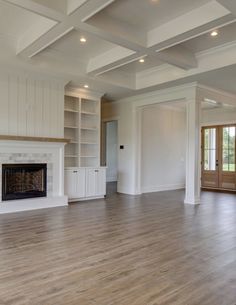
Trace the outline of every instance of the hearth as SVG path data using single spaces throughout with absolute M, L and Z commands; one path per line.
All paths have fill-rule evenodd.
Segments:
M 2 201 L 30 198 L 41 197 L 47 197 L 47 165 L 39 163 L 40 164 L 2 164 Z

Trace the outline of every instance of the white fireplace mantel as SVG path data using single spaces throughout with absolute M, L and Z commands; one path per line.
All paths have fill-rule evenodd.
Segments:
M 17 137 L 14 139 L 0 139 L 0 210 L 0 214 L 30 210 L 55 207 L 68 205 L 68 198 L 64 194 L 64 146 L 67 141 L 53 141 L 53 139 L 42 141 L 26 139 L 18 139 Z M 2 164 L 18 164 L 20 163 L 47 163 L 47 197 L 37 198 L 6 201 L 2 201 Z

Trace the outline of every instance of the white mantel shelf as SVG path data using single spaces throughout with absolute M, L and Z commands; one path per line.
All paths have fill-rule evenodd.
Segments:
M 41 137 L 37 137 L 23 136 L 5 135 L 0 135 L 0 140 L 13 141 L 25 141 L 38 142 L 42 142 L 59 143 L 70 143 L 70 139 L 62 138 L 57 138 Z

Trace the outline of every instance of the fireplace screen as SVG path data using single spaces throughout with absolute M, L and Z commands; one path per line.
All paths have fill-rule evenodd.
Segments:
M 11 200 L 27 198 L 41 197 L 45 197 L 47 194 L 47 165 L 45 164 L 2 164 L 2 200 Z

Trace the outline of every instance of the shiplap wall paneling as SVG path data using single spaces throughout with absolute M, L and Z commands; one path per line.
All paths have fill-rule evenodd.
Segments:
M 52 90 L 53 88 L 52 97 L 52 103 L 51 107 L 53 114 L 53 116 L 54 120 L 50 121 L 53 123 L 51 127 L 52 133 L 53 136 L 57 136 L 57 132 L 60 131 L 60 134 L 64 135 L 64 88 L 65 87 L 61 88 L 58 83 L 53 83 L 53 85 Z M 60 108 L 59 106 L 60 104 Z M 55 132 L 56 130 L 56 134 Z
M 42 133 L 43 128 L 42 124 L 43 120 L 43 81 L 39 80 L 38 79 L 36 84 L 35 91 L 35 114 L 36 112 L 35 121 L 35 136 L 40 136 Z
M 13 118 L 11 120 L 9 119 L 8 122 L 8 126 L 9 134 L 16 135 L 17 135 L 18 117 L 18 77 L 13 75 L 9 77 L 9 85 L 8 100 L 9 118 L 11 118 Z
M 18 82 L 19 82 L 18 89 L 18 105 L 19 103 L 18 112 L 18 125 L 17 129 L 18 131 L 18 135 L 27 135 L 27 79 L 26 79 L 23 77 L 19 77 Z
M 51 99 L 50 92 L 51 94 L 50 86 L 47 82 L 45 85 L 44 83 L 44 100 L 43 111 L 44 109 L 43 116 L 43 123 L 44 121 L 43 130 L 43 135 L 49 134 L 50 135 L 51 135 L 50 128 L 50 97 Z
M 27 136 L 35 136 L 35 118 L 37 114 L 36 115 L 35 106 L 35 81 L 31 79 L 28 79 L 27 82 L 27 123 Z M 21 119 L 20 122 L 22 121 Z
M 8 117 L 9 119 L 8 110 L 8 90 L 9 90 L 8 86 L 9 84 L 8 77 L 6 77 L 2 75 L 0 75 L 0 133 L 3 134 L 8 134 Z
M 40 79 L 23 75 L 2 75 L 0 77 L 0 133 L 10 135 L 58 137 L 63 137 L 64 129 L 64 86 L 62 83 L 52 80 Z

